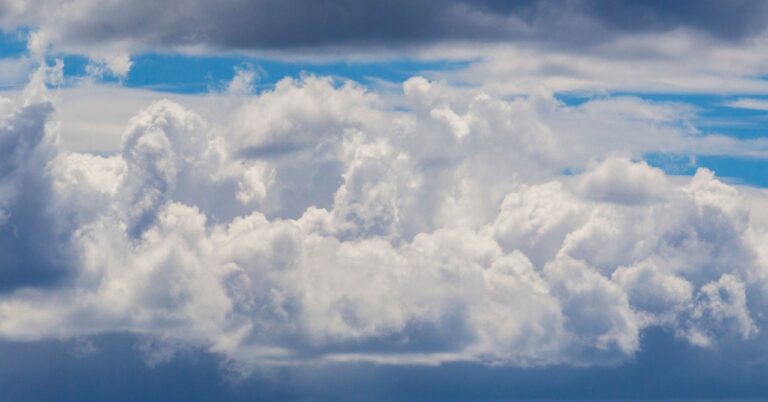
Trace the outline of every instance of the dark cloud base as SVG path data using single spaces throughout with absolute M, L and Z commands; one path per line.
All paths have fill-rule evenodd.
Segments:
M 220 362 L 214 355 L 201 351 L 185 351 L 169 362 L 149 367 L 135 347 L 142 341 L 134 335 L 115 334 L 93 337 L 88 342 L 99 350 L 86 353 L 81 351 L 83 341 L 45 341 L 26 343 L 0 342 L 0 400 L 21 402 L 49 400 L 68 401 L 284 401 L 330 400 L 347 401 L 372 400 L 381 401 L 434 400 L 451 401 L 474 400 L 713 400 L 726 399 L 757 400 L 768 396 L 768 369 L 766 362 L 750 362 L 749 351 L 736 353 L 726 346 L 714 351 L 691 347 L 662 330 L 652 329 L 645 333 L 642 350 L 634 360 L 618 367 L 599 367 L 587 368 L 557 367 L 528 369 L 491 367 L 474 364 L 449 364 L 438 367 L 403 366 L 379 366 L 367 364 L 351 364 L 316 368 L 271 369 L 264 373 L 234 382 L 223 375 Z
M 127 41 L 147 49 L 192 45 L 231 50 L 283 50 L 319 47 L 386 48 L 391 49 L 449 41 L 514 42 L 541 42 L 567 47 L 582 47 L 626 34 L 691 29 L 722 40 L 739 41 L 765 30 L 768 19 L 768 2 L 751 0 L 716 1 L 712 0 L 659 1 L 655 0 L 573 0 L 569 1 L 535 0 L 508 1 L 492 0 L 398 0 L 386 1 L 333 0 L 323 1 L 298 0 L 280 1 L 272 0 L 176 1 L 123 0 L 107 2 L 86 1 L 79 5 L 77 13 L 49 10 L 44 15 L 33 10 L 17 15 L 0 0 L 0 19 L 7 27 L 32 26 L 51 30 L 67 45 L 82 46 Z

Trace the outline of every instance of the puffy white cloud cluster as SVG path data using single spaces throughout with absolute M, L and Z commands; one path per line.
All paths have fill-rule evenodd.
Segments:
M 146 335 L 163 345 L 200 345 L 244 365 L 287 364 L 311 361 L 346 360 L 428 364 L 457 360 L 519 365 L 611 363 L 637 353 L 643 329 L 662 325 L 695 345 L 715 345 L 721 338 L 748 339 L 760 332 L 768 287 L 768 226 L 751 217 L 749 196 L 701 169 L 693 178 L 673 178 L 637 159 L 642 153 L 659 149 L 707 153 L 715 143 L 732 152 L 763 152 L 765 144 L 699 136 L 661 106 L 629 98 L 608 98 L 569 108 L 544 92 L 507 100 L 413 77 L 403 84 L 405 108 L 396 107 L 358 85 L 313 77 L 282 80 L 274 90 L 242 98 L 223 124 L 210 124 L 195 112 L 169 100 L 151 104 L 127 123 L 120 153 L 106 156 L 58 151 L 50 101 L 9 102 L 0 130 L 0 334 L 5 339 L 35 339 L 123 331 Z M 168 355 L 168 347 L 160 347 L 154 362 Z

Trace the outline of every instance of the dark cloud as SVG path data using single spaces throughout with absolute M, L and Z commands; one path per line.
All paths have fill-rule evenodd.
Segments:
M 674 1 L 652 0 L 626 1 L 594 0 L 583 3 L 586 12 L 608 26 L 616 29 L 628 31 L 643 31 L 668 30 L 683 27 L 690 28 L 706 32 L 716 37 L 728 40 L 742 39 L 765 29 L 768 3 L 762 1 L 740 0 L 727 1 L 707 0 L 684 0 Z
M 222 361 L 208 352 L 192 349 L 179 353 L 171 361 L 148 367 L 139 349 L 142 339 L 134 335 L 110 334 L 74 341 L 0 342 L 0 399 L 20 402 L 49 400 L 66 401 L 168 401 L 173 400 L 196 401 L 319 401 L 409 401 L 430 400 L 453 401 L 478 400 L 717 400 L 724 399 L 763 400 L 768 394 L 765 363 L 752 361 L 746 351 L 736 353 L 731 349 L 702 349 L 689 347 L 662 330 L 652 330 L 644 338 L 644 351 L 633 361 L 618 367 L 579 368 L 564 366 L 525 368 L 492 367 L 465 363 L 436 366 L 380 366 L 369 364 L 356 364 L 274 369 L 239 379 L 229 376 L 222 368 Z
M 164 2 L 143 0 L 105 2 L 85 1 L 78 9 L 80 13 L 39 13 L 34 11 L 17 18 L 9 17 L 6 10 L 4 21 L 52 27 L 67 43 L 80 45 L 114 41 L 137 41 L 140 47 L 202 45 L 223 49 L 280 49 L 337 46 L 385 48 L 427 44 L 444 41 L 542 41 L 559 45 L 589 44 L 626 33 L 667 31 L 686 27 L 722 40 L 740 40 L 765 29 L 767 3 L 753 0 L 717 1 L 685 1 L 535 0 L 510 1 L 490 0 L 399 0 L 385 1 L 325 0 L 292 0 L 288 1 L 268 0 L 248 1 L 244 0 Z M 49 8 L 56 8 L 60 2 L 54 1 Z
M 57 216 L 60 211 L 55 211 L 52 206 L 51 182 L 46 172 L 46 166 L 54 155 L 45 135 L 45 125 L 53 109 L 50 103 L 40 103 L 22 108 L 0 126 L 0 187 L 6 192 L 0 191 L 0 213 L 5 216 L 0 221 L 0 292 L 9 291 L 24 286 L 47 286 L 62 280 L 70 270 L 72 259 L 66 246 L 67 240 L 71 234 L 71 229 L 61 223 Z
M 155 45 L 187 45 L 204 44 L 224 48 L 249 49 L 269 49 L 289 47 L 308 47 L 322 45 L 383 45 L 399 43 L 422 43 L 445 39 L 474 39 L 510 36 L 516 29 L 497 22 L 492 25 L 484 23 L 486 17 L 495 16 L 477 9 L 474 16 L 469 12 L 474 6 L 458 2 L 407 1 L 399 0 L 384 2 L 339 0 L 325 1 L 296 0 L 290 1 L 263 0 L 254 2 L 234 0 L 220 2 L 185 2 L 177 7 L 151 1 L 104 3 L 94 5 L 78 22 L 65 27 L 64 36 L 79 42 L 140 38 L 143 42 Z

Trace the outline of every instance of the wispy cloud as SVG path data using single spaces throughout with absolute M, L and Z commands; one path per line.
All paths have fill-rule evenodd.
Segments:
M 734 108 L 746 109 L 753 110 L 768 111 L 768 100 L 764 99 L 750 98 L 742 98 L 737 100 L 736 100 L 725 103 L 726 106 Z

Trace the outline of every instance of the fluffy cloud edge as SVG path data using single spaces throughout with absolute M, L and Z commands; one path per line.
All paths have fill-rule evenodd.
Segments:
M 0 334 L 7 339 L 34 339 L 126 331 L 201 346 L 245 365 L 297 364 L 315 361 L 367 361 L 398 364 L 432 364 L 464 360 L 510 365 L 607 364 L 622 361 L 637 353 L 641 331 L 654 325 L 668 328 L 694 345 L 712 346 L 722 338 L 753 339 L 761 328 L 767 255 L 765 220 L 752 220 L 749 199 L 704 169 L 682 184 L 633 157 L 662 146 L 683 151 L 710 149 L 710 139 L 693 136 L 645 103 L 619 101 L 568 108 L 543 92 L 510 101 L 479 92 L 470 97 L 446 84 L 414 77 L 403 84 L 408 110 L 399 110 L 355 83 L 337 85 L 331 79 L 311 76 L 281 81 L 274 90 L 240 99 L 237 109 L 215 126 L 173 101 L 157 101 L 132 118 L 124 134 L 120 153 L 109 157 L 57 150 L 56 125 L 49 122 L 52 108 L 39 74 L 5 116 L 1 136 L 6 162 L 0 173 L 1 249 L 9 284 L 0 298 Z M 624 142 L 626 132 L 643 133 L 644 141 Z M 733 140 L 734 149 L 755 147 Z M 582 173 L 563 177 L 566 167 Z M 50 240 L 41 254 L 40 236 Z

